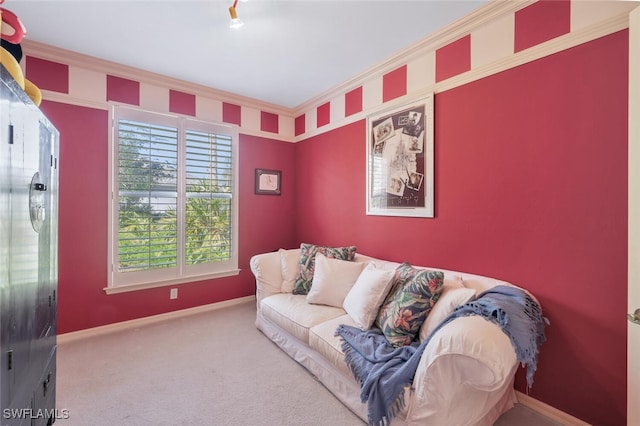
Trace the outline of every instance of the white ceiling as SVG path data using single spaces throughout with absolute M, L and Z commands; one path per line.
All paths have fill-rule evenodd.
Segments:
M 239 1 L 237 7 L 238 16 L 246 24 L 240 29 L 229 29 L 229 8 L 234 0 L 183 1 L 175 0 L 136 1 L 114 0 L 6 0 L 2 6 L 16 14 L 27 28 L 27 39 L 252 98 L 287 108 L 294 108 L 356 76 L 405 48 L 486 4 L 488 0 L 354 1 L 301 0 L 293 1 L 261 0 Z

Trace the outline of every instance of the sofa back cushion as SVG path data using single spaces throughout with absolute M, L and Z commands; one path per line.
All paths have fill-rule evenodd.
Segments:
M 296 277 L 293 290 L 293 294 L 304 295 L 308 294 L 313 282 L 313 276 L 315 268 L 315 257 L 318 252 L 327 257 L 342 260 L 353 261 L 356 251 L 356 246 L 340 247 L 334 247 L 318 246 L 311 244 L 301 243 L 300 268 Z
M 321 253 L 317 253 L 315 259 L 315 269 L 313 279 L 313 284 L 306 297 L 308 303 L 328 305 L 341 308 L 344 300 L 358 278 L 366 264 L 362 263 L 329 258 L 325 256 Z
M 395 273 L 394 269 L 384 269 L 377 267 L 374 262 L 369 262 L 349 292 L 346 296 L 343 303 L 343 308 L 360 329 L 367 330 L 371 328 L 376 318 L 379 309 L 386 297 L 391 287 Z
M 286 293 L 291 293 L 293 290 L 297 275 L 299 274 L 300 266 L 300 256 L 301 250 L 299 249 L 279 249 L 280 257 L 280 262 L 282 277 L 281 292 Z

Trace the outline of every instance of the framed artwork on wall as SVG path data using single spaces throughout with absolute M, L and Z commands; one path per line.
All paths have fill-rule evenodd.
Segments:
M 367 177 L 366 182 L 367 192 L 366 215 L 424 217 L 434 217 L 434 152 L 433 121 L 433 93 L 402 106 L 384 110 L 367 117 Z
M 281 171 L 262 169 L 255 169 L 255 194 L 264 195 L 281 195 Z

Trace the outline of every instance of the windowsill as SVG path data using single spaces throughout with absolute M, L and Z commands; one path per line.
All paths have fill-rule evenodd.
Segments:
M 150 289 L 153 288 L 169 286 L 201 281 L 238 275 L 241 271 L 240 269 L 236 269 L 217 273 L 198 276 L 187 277 L 179 279 L 156 282 L 123 285 L 117 286 L 112 286 L 104 288 L 103 289 L 107 295 L 116 294 L 127 292 Z

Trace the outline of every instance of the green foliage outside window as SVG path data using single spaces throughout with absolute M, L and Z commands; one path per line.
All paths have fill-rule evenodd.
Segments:
M 118 186 L 119 191 L 118 228 L 118 270 L 122 272 L 172 267 L 176 267 L 179 262 L 178 241 L 179 237 L 177 143 L 177 129 L 121 120 L 119 126 L 118 159 L 119 163 Z M 192 265 L 229 260 L 232 255 L 232 207 L 230 177 L 230 157 L 222 159 L 220 167 L 217 163 L 217 149 L 220 142 L 215 135 L 199 134 L 202 140 L 196 140 L 194 144 L 196 151 L 203 146 L 209 151 L 198 155 L 197 161 L 187 165 L 205 170 L 205 178 L 186 177 L 188 182 L 184 207 L 184 265 Z M 207 160 L 203 169 L 202 157 Z

